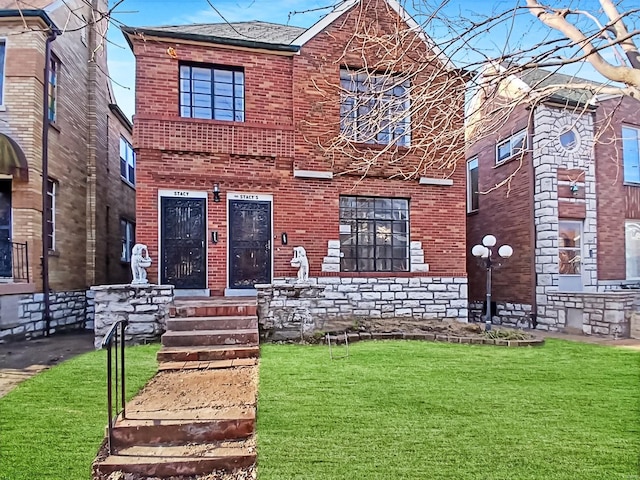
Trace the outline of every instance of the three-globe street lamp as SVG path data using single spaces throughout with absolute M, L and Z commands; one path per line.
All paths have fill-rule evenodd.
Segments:
M 497 266 L 500 266 L 499 259 L 496 262 L 493 258 L 493 252 L 492 248 L 496 245 L 497 241 L 496 237 L 492 235 L 485 235 L 482 240 L 482 244 L 475 245 L 472 249 L 472 253 L 476 258 L 481 259 L 486 269 L 486 303 L 485 330 L 490 331 L 492 325 L 491 302 L 491 281 L 492 269 Z M 498 248 L 497 254 L 502 258 L 506 259 L 512 256 L 513 252 L 513 248 L 506 244 Z

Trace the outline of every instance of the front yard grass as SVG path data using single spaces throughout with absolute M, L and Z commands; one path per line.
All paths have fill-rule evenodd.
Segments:
M 43 372 L 21 384 L 0 400 L 0 480 L 86 480 L 91 478 L 91 464 L 104 437 L 107 420 L 106 401 L 106 351 L 100 350 L 81 355 Z M 157 366 L 155 357 L 159 345 L 126 348 L 127 374 L 127 395 L 130 399 L 148 380 L 156 371 Z
M 261 354 L 258 420 L 258 460 L 260 480 L 307 479 L 465 479 L 623 480 L 640 479 L 640 353 L 628 350 L 547 339 L 546 346 L 533 348 L 510 348 L 403 341 L 365 342 L 352 345 L 349 359 L 330 360 L 327 346 L 263 345 Z

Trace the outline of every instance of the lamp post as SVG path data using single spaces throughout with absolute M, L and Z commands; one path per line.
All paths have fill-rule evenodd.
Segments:
M 476 258 L 481 259 L 486 269 L 486 303 L 485 330 L 490 331 L 492 326 L 491 303 L 491 283 L 492 269 L 500 264 L 493 259 L 493 249 L 497 242 L 496 237 L 492 235 L 485 235 L 482 240 L 482 244 L 475 245 L 472 249 L 472 253 Z M 513 248 L 506 244 L 499 247 L 497 252 L 498 256 L 504 259 L 511 257 L 513 253 Z

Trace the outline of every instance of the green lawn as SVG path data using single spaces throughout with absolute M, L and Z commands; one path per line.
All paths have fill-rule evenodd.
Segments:
M 510 348 L 401 341 L 365 342 L 352 345 L 349 359 L 330 361 L 327 346 L 265 345 L 261 350 L 258 422 L 259 480 L 320 479 L 387 479 L 456 479 L 627 480 L 640 479 L 640 353 L 609 347 L 550 340 L 541 348 Z
M 106 401 L 106 351 L 95 351 L 69 360 L 26 381 L 0 400 L 0 480 L 86 480 L 90 478 L 90 466 L 104 437 L 107 422 Z M 127 392 L 129 398 L 138 391 L 155 372 L 157 367 L 155 356 L 157 345 L 128 348 L 126 352 L 127 368 Z

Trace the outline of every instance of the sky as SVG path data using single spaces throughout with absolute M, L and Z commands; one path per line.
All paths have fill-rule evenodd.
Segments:
M 206 0 L 124 0 L 114 11 L 112 24 L 109 29 L 108 62 L 117 102 L 130 119 L 134 112 L 135 76 L 135 60 L 119 28 L 120 25 L 139 26 L 174 25 L 196 23 L 213 23 L 255 20 L 309 27 L 330 10 L 325 8 L 331 5 L 331 0 L 210 0 L 211 4 Z M 441 12 L 437 9 L 444 3 L 433 0 L 408 0 L 407 9 L 422 25 L 427 15 L 436 10 L 442 20 L 430 23 L 431 27 L 427 32 L 436 42 L 454 37 L 452 31 L 460 26 L 452 23 L 455 19 L 464 18 L 466 22 L 473 21 L 478 22 L 496 12 L 504 12 L 518 4 L 523 5 L 525 0 L 451 0 Z M 507 18 L 496 25 L 490 32 L 476 39 L 476 48 L 491 56 L 495 56 L 505 49 L 515 51 L 549 36 L 549 30 L 524 10 L 518 16 Z M 598 14 L 598 0 L 565 0 L 550 2 L 555 5 L 571 5 Z M 601 80 L 590 67 L 581 68 L 575 67 L 566 73 Z M 471 49 L 463 49 L 456 52 L 458 66 L 469 60 L 466 56 Z M 622 7 L 637 7 L 636 0 L 622 0 Z M 630 20 L 634 27 L 640 28 L 637 14 Z M 115 0 L 109 0 L 112 6 Z M 415 7 L 419 3 L 423 8 Z

